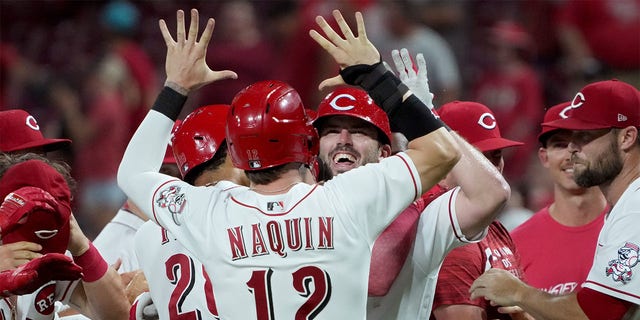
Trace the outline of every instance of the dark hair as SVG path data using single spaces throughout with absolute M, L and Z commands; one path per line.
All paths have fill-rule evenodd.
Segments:
M 71 168 L 67 163 L 60 161 L 54 161 L 35 153 L 29 153 L 17 155 L 2 153 L 0 156 L 0 180 L 6 171 L 11 167 L 22 162 L 30 160 L 39 160 L 49 165 L 62 175 L 68 186 L 72 195 L 77 191 L 77 184 L 75 180 L 71 175 Z
M 219 148 L 211 159 L 203 163 L 198 165 L 190 170 L 185 176 L 183 180 L 189 184 L 194 185 L 195 181 L 203 172 L 208 171 L 213 171 L 217 169 L 224 164 L 228 151 L 227 144 L 223 141 Z
M 280 178 L 283 173 L 292 170 L 297 170 L 304 164 L 297 162 L 293 162 L 261 170 L 249 171 L 245 169 L 245 174 L 251 182 L 262 185 L 270 183 Z

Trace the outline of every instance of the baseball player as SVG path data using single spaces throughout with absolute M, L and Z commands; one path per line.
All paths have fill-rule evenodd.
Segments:
M 180 316 L 193 315 L 209 319 L 218 317 L 212 284 L 201 262 L 197 259 L 170 233 L 153 222 L 148 220 L 138 231 L 135 240 L 135 251 L 148 283 L 149 290 L 148 297 L 140 297 L 132 308 L 131 315 L 136 315 L 136 319 L 144 319 L 145 310 L 150 313 L 149 305 L 150 301 L 161 319 L 174 319 Z M 199 108 L 188 115 L 172 136 L 173 150 L 183 181 L 195 186 L 204 186 L 215 185 L 218 181 L 225 180 L 242 185 L 248 185 L 243 171 L 234 167 L 228 154 L 225 139 L 225 130 L 227 114 L 229 109 L 229 105 L 211 105 Z
M 538 151 L 538 157 L 553 183 L 553 202 L 539 211 L 527 221 L 510 233 L 519 251 L 523 270 L 528 284 L 554 294 L 566 294 L 579 289 L 581 285 L 587 278 L 596 249 L 598 236 L 603 226 L 606 214 L 610 209 L 603 194 L 597 186 L 586 188 L 578 186 L 573 178 L 573 169 L 569 147 L 571 131 L 542 126 L 542 130 L 538 136 L 541 146 Z M 565 102 L 549 108 L 546 112 L 543 122 L 549 122 L 560 119 L 562 114 L 571 103 Z
M 115 270 L 109 267 L 95 248 L 79 227 L 72 214 L 69 225 L 70 233 L 67 250 L 74 257 L 74 261 L 83 268 L 89 266 L 90 272 L 85 271 L 82 281 L 59 281 L 43 286 L 31 294 L 18 296 L 16 318 L 21 319 L 52 319 L 57 316 L 54 311 L 54 302 L 59 301 L 71 304 L 76 309 L 90 315 L 112 316 L 117 317 L 128 312 L 129 305 L 125 298 L 123 286 Z M 61 139 L 45 139 L 39 129 L 39 125 L 34 117 L 23 110 L 16 109 L 0 112 L 0 131 L 2 135 L 0 146 L 2 152 L 9 154 L 5 169 L 22 162 L 26 162 L 33 159 L 45 162 L 62 174 L 70 186 L 75 184 L 69 173 L 69 166 L 63 163 L 52 162 L 43 157 L 45 152 L 52 151 L 69 145 L 71 140 Z M 17 181 L 25 181 L 33 184 L 37 176 L 32 173 L 36 171 L 23 170 L 23 176 L 18 176 Z M 58 188 L 59 193 L 51 195 L 63 200 L 71 196 Z M 34 257 L 39 253 L 31 252 L 29 257 Z M 5 194 L 14 191 L 7 189 Z
M 599 186 L 608 202 L 614 206 L 607 216 L 599 237 L 593 264 L 585 282 L 576 292 L 560 296 L 548 293 L 526 285 L 509 273 L 496 269 L 491 269 L 475 281 L 471 288 L 471 298 L 484 297 L 496 305 L 520 307 L 538 319 L 640 319 L 640 281 L 638 277 L 638 245 L 640 241 L 640 190 L 640 92 L 629 84 L 615 80 L 593 82 L 582 88 L 561 114 L 562 119 L 542 124 L 554 128 L 572 130 L 569 146 L 574 171 L 572 176 L 579 187 Z
M 29 261 L 15 269 L 3 271 L 0 275 L 0 292 L 4 298 L 0 304 L 0 316 L 4 319 L 13 319 L 21 314 L 16 311 L 16 297 L 5 298 L 14 295 L 30 294 L 53 280 L 75 280 L 81 277 L 82 268 L 73 262 L 71 258 L 64 255 L 70 235 L 69 227 L 70 207 L 70 198 L 58 195 L 69 194 L 69 188 L 62 175 L 47 163 L 40 160 L 28 160 L 13 165 L 8 158 L 3 164 L 0 174 L 0 196 L 4 200 L 0 208 L 0 228 L 2 244 L 6 245 L 23 241 L 35 243 L 41 248 L 40 256 Z
M 451 172 L 461 186 L 449 189 L 442 186 L 436 186 L 402 212 L 390 226 L 382 232 L 374 244 L 370 270 L 367 319 L 419 319 L 428 318 L 439 267 L 448 251 L 465 243 L 479 241 L 484 235 L 484 229 L 509 196 L 509 188 L 502 177 L 484 156 L 463 140 L 455 137 L 464 156 Z M 314 124 L 320 133 L 320 157 L 327 167 L 327 171 L 334 175 L 359 167 L 365 164 L 378 162 L 389 156 L 391 133 L 386 115 L 372 111 L 375 105 L 371 98 L 362 90 L 351 88 L 338 88 L 328 95 L 318 107 L 318 117 Z M 392 52 L 402 80 L 427 105 L 432 105 L 433 95 L 429 91 L 424 58 L 420 53 L 417 58 L 418 66 L 417 72 L 413 70 L 413 65 L 407 49 Z M 478 179 L 486 183 L 481 185 L 477 184 Z
M 304 184 L 302 174 L 315 158 L 317 136 L 296 92 L 286 84 L 276 81 L 259 82 L 244 89 L 233 99 L 227 120 L 227 144 L 235 166 L 246 171 L 251 187 L 244 187 L 224 180 L 208 188 L 195 187 L 156 172 L 161 159 L 159 139 L 166 139 L 175 118 L 190 91 L 212 81 L 237 77 L 232 71 L 213 72 L 204 62 L 204 55 L 213 27 L 213 19 L 209 20 L 201 39 L 197 41 L 198 12 L 193 8 L 188 36 L 185 31 L 183 11 L 178 11 L 177 42 L 171 37 L 162 19 L 160 25 L 167 47 L 167 82 L 153 107 L 130 142 L 118 172 L 119 185 L 153 220 L 168 230 L 205 265 L 216 291 L 216 302 L 220 318 L 256 319 L 317 317 L 355 319 L 364 319 L 370 248 L 376 236 L 409 204 L 443 177 L 460 158 L 455 141 L 444 127 L 419 101 L 406 99 L 412 94 L 405 88 L 398 88 L 392 74 L 378 74 L 380 55 L 367 39 L 361 14 L 356 13 L 359 35 L 354 37 L 338 10 L 334 15 L 347 40 L 342 40 L 321 16 L 316 19 L 326 37 L 313 30 L 310 35 L 329 52 L 344 69 L 342 73 L 348 82 L 365 80 L 384 85 L 368 89 L 385 101 L 389 111 L 398 109 L 431 124 L 411 131 L 409 149 L 374 165 L 344 174 L 322 185 Z M 335 77 L 327 82 L 341 81 Z
M 0 147 L 0 151 L 5 153 L 20 154 L 31 152 L 40 154 L 68 147 L 71 143 L 71 140 L 65 139 L 56 139 L 44 138 L 37 120 L 30 114 L 24 110 L 20 109 L 12 109 L 8 110 L 0 111 Z
M 469 299 L 469 288 L 474 280 L 489 268 L 500 268 L 508 271 L 521 278 L 523 273 L 518 252 L 505 226 L 495 219 L 489 226 L 486 237 L 482 241 L 457 248 L 448 253 L 443 262 L 439 273 L 433 302 L 431 319 L 477 319 L 527 319 L 525 315 L 520 313 L 508 314 L 501 314 L 484 299 Z M 441 119 L 482 153 L 501 173 L 505 165 L 502 153 L 505 148 L 521 146 L 521 142 L 506 139 L 501 136 L 499 126 L 495 117 L 491 110 L 483 104 L 466 101 L 454 101 L 441 106 L 438 110 Z M 447 179 L 444 183 L 450 185 L 456 183 Z

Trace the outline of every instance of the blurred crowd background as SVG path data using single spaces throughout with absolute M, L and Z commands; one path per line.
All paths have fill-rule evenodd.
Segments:
M 338 68 L 308 35 L 317 15 L 330 15 L 332 9 L 340 9 L 351 24 L 355 23 L 352 12 L 363 11 L 369 37 L 391 65 L 390 50 L 406 47 L 412 54 L 423 53 L 427 61 L 430 85 L 438 105 L 455 100 L 470 100 L 483 103 L 495 112 L 503 137 L 524 142 L 525 146 L 505 155 L 505 175 L 514 190 L 510 205 L 513 210 L 529 213 L 549 204 L 552 189 L 537 160 L 539 124 L 545 109 L 572 98 L 576 90 L 588 82 L 616 77 L 640 88 L 640 0 L 379 0 L 145 1 L 22 1 L 0 0 L 0 110 L 22 108 L 36 117 L 46 137 L 73 139 L 72 147 L 49 156 L 69 162 L 79 183 L 75 201 L 76 217 L 91 238 L 110 220 L 126 198 L 115 185 L 115 174 L 128 140 L 152 103 L 164 80 L 164 61 L 166 48 L 158 28 L 158 18 L 166 19 L 173 34 L 176 9 L 198 8 L 202 16 L 217 19 L 214 34 L 208 53 L 208 63 L 215 70 L 230 69 L 238 72 L 239 80 L 225 80 L 202 89 L 188 100 L 183 116 L 199 106 L 230 102 L 237 91 L 256 80 L 277 79 L 288 82 L 299 91 L 307 107 L 313 109 L 328 91 L 317 91 L 320 81 L 337 73 Z

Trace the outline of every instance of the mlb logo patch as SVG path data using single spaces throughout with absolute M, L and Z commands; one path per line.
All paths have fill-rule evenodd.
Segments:
M 267 205 L 267 210 L 270 211 L 278 211 L 280 212 L 284 211 L 284 205 L 283 201 L 279 201 L 275 202 L 268 202 Z

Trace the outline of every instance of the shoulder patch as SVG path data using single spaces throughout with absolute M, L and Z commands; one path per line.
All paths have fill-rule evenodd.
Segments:
M 168 210 L 172 215 L 173 220 L 176 225 L 180 225 L 179 219 L 177 219 L 178 215 L 181 214 L 186 204 L 186 200 L 184 192 L 181 192 L 181 186 L 171 185 L 164 188 L 157 193 L 158 195 L 155 201 L 160 208 Z

